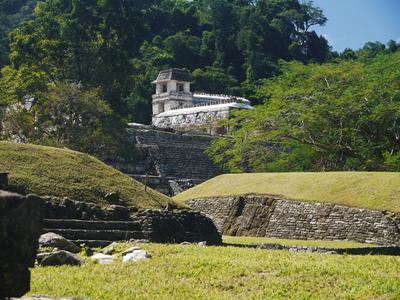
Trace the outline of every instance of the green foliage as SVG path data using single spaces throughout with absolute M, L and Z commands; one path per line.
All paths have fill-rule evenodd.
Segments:
M 380 42 L 368 42 L 360 49 L 355 51 L 351 49 L 347 48 L 339 55 L 333 56 L 333 60 L 336 60 L 337 56 L 341 59 L 350 60 L 358 58 L 361 60 L 365 61 L 373 58 L 380 54 L 384 54 L 393 53 L 400 50 L 400 43 L 393 40 L 391 40 L 385 45 Z
M 102 200 L 104 195 L 111 192 L 117 192 L 131 207 L 154 208 L 163 208 L 170 199 L 166 196 L 148 188 L 146 192 L 144 185 L 108 166 L 91 156 L 70 150 L 26 144 L 17 144 L 6 142 L 0 142 L 0 169 L 10 173 L 10 187 L 20 192 L 59 197 L 68 197 L 75 200 L 107 205 L 106 201 Z
M 229 93 L 249 97 L 258 104 L 259 100 L 253 92 L 256 79 L 272 76 L 279 73 L 278 59 L 298 59 L 304 61 L 323 61 L 329 51 L 324 39 L 313 34 L 309 27 L 319 24 L 323 25 L 325 21 L 322 13 L 317 17 L 309 11 L 317 9 L 309 3 L 304 5 L 295 0 L 291 1 L 257 1 L 256 5 L 248 1 L 239 1 L 233 2 L 224 0 L 206 1 L 180 1 L 164 0 L 146 10 L 145 17 L 149 31 L 138 56 L 134 59 L 135 73 L 132 77 L 131 92 L 127 100 L 131 112 L 131 119 L 140 122 L 149 122 L 151 113 L 151 97 L 153 90 L 149 83 L 154 79 L 160 69 L 171 67 L 183 67 L 192 71 L 194 82 L 194 90 L 218 93 Z M 293 56 L 288 48 L 297 48 Z M 289 10 L 293 14 L 285 14 Z M 297 20 L 291 15 L 296 14 Z M 314 39 L 306 38 L 311 35 Z
M 10 35 L 10 60 L 15 71 L 26 69 L 43 73 L 50 83 L 62 81 L 78 82 L 90 89 L 100 87 L 104 98 L 115 113 L 128 120 L 139 122 L 150 122 L 151 96 L 153 89 L 150 83 L 161 68 L 172 67 L 184 67 L 195 72 L 200 88 L 204 87 L 204 80 L 219 77 L 210 92 L 234 92 L 241 95 L 253 93 L 246 89 L 240 90 L 240 84 L 244 82 L 251 83 L 255 80 L 279 73 L 277 60 L 294 58 L 306 61 L 322 61 L 329 49 L 323 45 L 324 39 L 315 35 L 310 28 L 315 25 L 322 25 L 327 21 L 322 12 L 309 2 L 302 4 L 297 0 L 285 1 L 281 0 L 239 1 L 214 0 L 210 2 L 198 0 L 194 1 L 180 0 L 112 1 L 84 0 L 70 1 L 49 0 L 38 2 L 32 20 L 15 22 L 18 27 Z M 14 8 L 3 11 L 8 17 L 19 7 L 6 0 L 0 0 L 5 6 Z M 28 1 L 31 9 L 35 1 Z M 289 48 L 297 50 L 293 56 Z M 200 76 L 198 69 L 204 71 Z
M 39 2 L 35 10 L 35 18 L 23 24 L 11 34 L 11 49 L 10 58 L 15 68 L 28 67 L 35 67 L 46 73 L 47 77 L 52 81 L 60 81 L 69 80 L 80 82 L 86 86 L 94 88 L 101 86 L 105 98 L 116 113 L 124 114 L 125 108 L 122 99 L 129 94 L 126 90 L 128 81 L 132 70 L 129 60 L 136 52 L 142 40 L 143 25 L 142 10 L 144 3 L 136 1 L 117 2 L 105 1 L 54 1 Z
M 0 78 L 0 106 L 6 106 L 15 103 L 19 103 L 24 101 L 27 97 L 31 97 L 36 94 L 40 91 L 45 91 L 47 88 L 47 84 L 48 80 L 45 73 L 35 68 L 22 67 L 17 70 L 9 66 L 7 66 L 1 69 Z
M 0 69 L 5 65 L 9 63 L 9 57 L 8 59 L 9 49 L 9 41 L 8 36 L 9 32 L 18 26 L 24 21 L 33 18 L 33 8 L 38 0 L 0 0 Z
M 59 83 L 51 87 L 48 92 L 44 94 L 41 101 L 35 111 L 40 132 L 38 135 L 42 144 L 46 144 L 47 141 L 56 145 L 63 145 L 74 150 L 99 155 L 97 156 L 118 155 L 128 157 L 130 153 L 124 153 L 125 147 L 131 147 L 131 155 L 136 151 L 132 151 L 133 145 L 129 145 L 124 135 L 124 126 L 119 120 L 114 117 L 109 106 L 101 97 L 99 89 L 84 89 L 81 84 L 67 83 Z
M 229 121 L 233 138 L 226 142 L 217 141 L 209 152 L 216 162 L 221 162 L 232 171 L 313 171 L 336 170 L 399 170 L 394 158 L 400 151 L 399 135 L 400 129 L 400 74 L 398 66 L 400 62 L 400 51 L 392 54 L 381 54 L 372 59 L 364 60 L 339 61 L 335 63 L 319 65 L 314 64 L 306 65 L 296 62 L 283 64 L 283 75 L 266 81 L 258 91 L 259 97 L 265 98 L 265 103 L 254 110 L 238 113 L 237 117 Z
M 311 253 L 296 253 L 288 251 L 274 251 L 229 247 L 208 247 L 148 244 L 139 246 L 153 255 L 150 260 L 126 264 L 119 262 L 109 265 L 102 265 L 86 262 L 82 267 L 37 267 L 32 270 L 31 295 L 48 295 L 54 297 L 71 297 L 95 299 L 178 299 L 348 299 L 397 299 L 400 292 L 400 283 L 398 279 L 398 268 L 400 258 L 395 256 L 365 256 L 331 255 Z M 125 244 L 125 249 L 133 245 Z
M 395 212 L 400 212 L 400 190 L 397 185 L 400 179 L 400 173 L 392 172 L 295 172 L 289 173 L 284 172 L 280 173 L 227 174 L 218 176 L 179 194 L 174 197 L 174 201 L 185 202 L 192 199 L 197 199 L 213 197 L 239 196 L 249 194 L 272 195 L 279 195 L 286 199 L 300 201 L 337 204 L 351 207 L 366 208 L 376 210 L 385 210 Z
M 217 143 L 210 152 L 214 159 L 233 171 L 344 170 L 398 170 L 396 159 L 400 151 L 395 144 L 397 124 L 396 70 L 383 55 L 393 54 L 395 61 L 400 45 L 392 40 L 386 46 L 378 42 L 369 42 L 359 51 L 347 50 L 340 54 L 331 52 L 327 41 L 313 31 L 313 26 L 322 26 L 328 21 L 323 12 L 310 1 L 286 0 L 231 1 L 223 0 L 147 0 L 143 1 L 57 0 L 36 1 L 32 0 L 0 0 L 0 66 L 11 63 L 2 69 L 0 79 L 0 106 L 8 107 L 7 116 L 1 109 L 2 127 L 6 126 L 13 135 L 30 137 L 27 141 L 60 144 L 60 139 L 45 131 L 45 123 L 52 124 L 56 111 L 44 112 L 46 105 L 54 102 L 55 94 L 51 89 L 65 82 L 80 83 L 85 94 L 97 91 L 97 97 L 82 97 L 94 108 L 97 102 L 112 130 L 98 122 L 95 131 L 91 121 L 80 127 L 88 141 L 88 145 L 72 145 L 69 141 L 67 147 L 98 154 L 93 148 L 94 140 L 99 138 L 101 148 L 113 148 L 113 140 L 104 137 L 108 134 L 123 135 L 120 121 L 151 123 L 151 99 L 154 89 L 151 83 L 160 69 L 172 67 L 187 67 L 192 73 L 196 89 L 216 93 L 229 93 L 250 98 L 256 104 L 263 103 L 262 107 L 241 115 L 229 123 L 234 131 L 232 140 Z M 36 120 L 34 114 L 15 108 L 34 97 L 40 121 Z M 331 64 L 305 66 L 300 63 L 285 64 L 281 62 L 296 60 L 307 64 L 331 61 Z M 31 129 L 39 121 L 41 133 Z M 264 82 L 269 77 L 284 74 L 277 79 Z M 388 130 L 378 135 L 378 130 Z
M 116 156 L 120 155 L 128 159 L 134 159 L 137 154 L 127 140 L 123 124 L 113 115 L 109 106 L 101 97 L 99 89 L 85 89 L 82 85 L 68 82 L 58 82 L 48 86 L 46 91 L 28 99 L 26 97 L 22 103 L 15 101 L 11 103 L 4 113 L 2 124 L 2 138 L 18 140 L 24 142 L 31 142 L 60 147 L 67 147 L 74 150 L 89 153 L 103 158 L 112 155 Z M 16 85 L 14 92 L 16 94 L 21 86 Z M 11 100 L 14 95 L 10 95 Z M 130 147 L 130 151 L 125 150 Z
M 236 79 L 232 76 L 225 73 L 222 69 L 214 67 L 207 67 L 203 70 L 201 69 L 197 69 L 193 71 L 192 75 L 194 83 L 193 88 L 195 91 L 202 92 L 206 92 L 220 94 L 234 94 L 238 92 L 238 83 Z

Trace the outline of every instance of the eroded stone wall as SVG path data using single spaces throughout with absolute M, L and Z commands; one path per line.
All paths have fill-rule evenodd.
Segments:
M 225 223 L 226 223 L 234 202 L 236 198 L 230 197 L 224 198 L 207 198 L 201 199 L 191 200 L 187 203 L 193 210 L 202 212 L 206 215 L 211 219 L 212 219 L 215 225 L 220 232 L 223 232 L 223 228 Z
M 217 120 L 225 119 L 229 117 L 229 108 L 219 110 L 211 111 L 198 111 L 190 113 L 185 113 L 169 116 L 159 116 L 153 117 L 153 125 L 158 128 L 172 128 L 184 131 L 189 131 L 193 130 L 197 128 L 202 131 L 212 130 L 215 126 Z M 203 127 L 203 130 L 200 128 Z M 212 133 L 211 131 L 208 133 Z
M 133 239 L 147 239 L 152 242 L 165 243 L 198 242 L 205 241 L 210 245 L 214 245 L 221 244 L 222 240 L 220 235 L 212 220 L 201 213 L 187 210 L 152 210 L 142 209 L 137 212 L 130 214 L 129 219 L 123 221 L 95 220 L 81 220 L 66 216 L 62 219 L 58 218 L 45 219 L 45 225 L 44 232 L 53 232 L 73 241 L 77 244 L 85 243 L 87 245 L 99 246 L 116 241 L 123 241 Z M 104 216 L 108 214 L 107 210 L 102 212 Z
M 249 195 L 241 197 L 233 197 L 215 198 L 191 200 L 187 203 L 194 209 L 203 212 L 213 220 L 217 227 L 223 234 L 232 235 L 264 236 L 269 237 L 297 239 L 345 240 L 400 246 L 400 214 L 328 204 L 285 200 L 277 197 L 267 196 L 256 196 Z

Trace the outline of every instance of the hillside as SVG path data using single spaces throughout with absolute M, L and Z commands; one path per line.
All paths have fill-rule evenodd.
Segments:
M 10 172 L 10 185 L 20 190 L 31 193 L 61 197 L 68 197 L 75 200 L 91 202 L 101 204 L 106 204 L 102 198 L 108 192 L 118 192 L 126 202 L 135 207 L 164 207 L 170 198 L 149 188 L 145 191 L 145 186 L 89 155 L 69 150 L 26 144 L 17 144 L 6 142 L 0 142 L 0 171 Z
M 221 196 L 231 196 L 247 194 L 261 194 L 280 195 L 287 199 L 315 202 L 332 203 L 354 207 L 384 210 L 395 212 L 400 212 L 400 173 L 356 172 L 328 172 L 324 173 L 266 173 L 244 174 L 229 174 L 216 177 L 204 183 L 186 191 L 174 197 L 174 200 L 183 202 L 192 199 L 197 198 Z

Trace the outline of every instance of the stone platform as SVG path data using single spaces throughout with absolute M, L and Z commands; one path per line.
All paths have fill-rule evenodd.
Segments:
M 222 242 L 221 237 L 216 228 L 210 219 L 196 212 L 186 211 L 181 211 L 142 210 L 132 215 L 130 221 L 105 221 L 62 219 L 45 219 L 43 233 L 52 232 L 62 236 L 78 245 L 83 244 L 90 247 L 104 247 L 116 241 L 143 240 L 147 240 L 151 242 L 161 243 L 200 242 L 205 241 L 210 245 L 218 245 Z

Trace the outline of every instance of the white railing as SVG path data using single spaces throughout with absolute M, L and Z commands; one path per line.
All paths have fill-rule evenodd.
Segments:
M 244 98 L 229 97 L 231 98 L 216 100 L 218 101 L 211 101 L 203 102 L 196 104 L 190 105 L 186 105 L 179 107 L 173 108 L 170 110 L 175 110 L 182 109 L 199 107 L 203 107 L 215 105 L 224 104 L 234 103 L 247 104 L 245 100 L 244 102 Z

